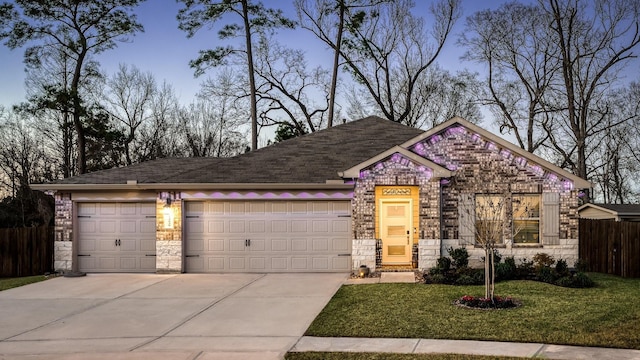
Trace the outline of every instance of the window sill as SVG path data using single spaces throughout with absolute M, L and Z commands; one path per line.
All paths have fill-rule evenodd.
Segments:
M 519 243 L 517 244 L 513 244 L 512 247 L 515 248 L 543 248 L 543 245 L 538 243 L 539 244 L 529 244 Z
M 506 248 L 506 245 L 504 244 L 496 244 L 492 247 L 500 249 L 501 248 Z M 483 250 L 484 246 L 479 244 L 476 244 L 472 247 L 477 248 L 482 248 Z

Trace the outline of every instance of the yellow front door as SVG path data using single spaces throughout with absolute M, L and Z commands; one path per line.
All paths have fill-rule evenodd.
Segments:
M 380 200 L 380 225 L 379 234 L 382 240 L 382 260 L 383 264 L 410 264 L 411 262 L 413 237 L 412 232 L 412 213 L 411 200 Z

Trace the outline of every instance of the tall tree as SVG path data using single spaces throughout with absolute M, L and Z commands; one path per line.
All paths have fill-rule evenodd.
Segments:
M 317 0 L 313 1 L 305 0 L 295 0 L 294 4 L 297 10 L 299 20 L 302 27 L 312 32 L 321 40 L 333 49 L 333 60 L 331 80 L 329 95 L 327 127 L 332 127 L 334 122 L 336 98 L 336 93 L 338 78 L 338 71 L 341 65 L 340 60 L 345 27 L 353 28 L 358 27 L 366 13 L 366 9 L 390 0 Z
M 519 147 L 534 153 L 548 138 L 544 130 L 552 118 L 552 112 L 545 100 L 560 68 L 556 46 L 550 33 L 549 21 L 539 6 L 513 2 L 509 2 L 494 10 L 486 10 L 480 11 L 467 18 L 465 31 L 460 36 L 459 43 L 467 48 L 463 58 L 485 65 L 486 74 L 487 96 L 481 102 L 490 106 L 501 132 L 513 134 Z
M 240 0 L 225 0 L 221 1 L 205 0 L 177 0 L 185 4 L 185 8 L 180 9 L 178 14 L 179 28 L 187 33 L 187 37 L 192 37 L 201 29 L 206 26 L 212 26 L 228 15 L 234 15 L 240 19 L 240 23 L 231 23 L 224 25 L 218 33 L 220 39 L 244 37 L 244 47 L 236 48 L 230 45 L 226 46 L 219 46 L 213 49 L 201 50 L 198 58 L 190 62 L 191 66 L 196 69 L 196 75 L 202 74 L 207 68 L 226 64 L 231 56 L 239 56 L 246 64 L 248 72 L 250 92 L 251 139 L 251 150 L 256 150 L 258 146 L 258 123 L 256 85 L 254 70 L 253 45 L 252 41 L 254 33 L 262 33 L 273 30 L 279 27 L 293 28 L 295 24 L 284 16 L 280 9 L 266 8 L 260 1 Z
M 25 61 L 37 65 L 46 48 L 56 48 L 68 55 L 73 64 L 73 70 L 68 92 L 70 99 L 72 117 L 77 139 L 78 155 L 77 160 L 79 173 L 85 173 L 87 169 L 86 148 L 86 129 L 81 117 L 86 110 L 82 105 L 81 82 L 86 60 L 92 54 L 97 54 L 115 47 L 117 41 L 127 40 L 129 36 L 143 30 L 143 26 L 136 21 L 136 17 L 132 12 L 135 7 L 144 0 L 103 0 L 99 1 L 77 0 L 15 0 L 15 4 L 5 2 L 0 5 L 0 37 L 9 48 L 13 49 L 32 43 L 25 51 Z
M 262 126 L 278 124 L 290 125 L 295 129 L 294 133 L 302 134 L 315 131 L 324 127 L 328 104 L 329 84 L 327 72 L 321 67 L 309 68 L 303 51 L 286 48 L 274 41 L 263 37 L 258 44 L 257 49 L 258 56 L 255 69 L 258 82 L 258 96 L 263 104 L 260 108 L 260 117 L 262 121 Z
M 569 149 L 558 138 L 558 129 L 550 129 L 551 147 L 558 153 L 562 155 L 564 164 L 571 168 L 575 174 L 585 179 L 589 177 L 587 161 L 589 138 L 599 133 L 605 129 L 603 118 L 593 111 L 593 105 L 600 95 L 610 87 L 622 65 L 635 56 L 634 51 L 640 42 L 640 1 L 617 0 L 605 1 L 594 0 L 590 10 L 584 2 L 576 0 L 567 1 L 549 0 L 542 4 L 551 21 L 551 29 L 559 50 L 562 80 L 557 93 L 557 106 L 563 110 L 561 131 L 572 139 Z

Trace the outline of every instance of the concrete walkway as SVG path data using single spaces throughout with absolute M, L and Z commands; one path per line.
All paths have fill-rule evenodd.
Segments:
M 566 360 L 587 359 L 610 360 L 625 360 L 640 359 L 640 350 L 618 349 L 539 344 L 535 343 L 522 343 L 500 342 L 457 340 L 405 339 L 375 338 L 336 338 L 302 337 L 290 351 L 295 352 L 371 352 L 417 354 L 440 353 L 448 353 L 493 356 L 508 356 L 528 358 L 537 358 Z

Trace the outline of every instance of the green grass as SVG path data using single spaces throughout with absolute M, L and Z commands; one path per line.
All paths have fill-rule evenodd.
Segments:
M 38 282 L 46 280 L 48 277 L 41 275 L 36 276 L 23 277 L 13 278 L 0 278 L 0 291 L 22 286 L 29 284 Z
M 374 337 L 487 340 L 494 341 L 531 342 L 640 349 L 640 279 L 626 279 L 600 274 L 590 274 L 598 286 L 588 289 L 570 289 L 533 281 L 510 281 L 496 284 L 496 295 L 511 296 L 521 301 L 524 305 L 515 309 L 486 311 L 462 308 L 452 305 L 452 301 L 464 295 L 482 296 L 484 286 L 463 286 L 408 284 L 380 284 L 343 286 L 314 321 L 305 334 L 309 336 L 344 337 Z
M 451 354 L 400 354 L 378 353 L 353 353 L 331 352 L 306 352 L 302 353 L 287 353 L 284 360 L 373 360 L 520 360 L 525 358 L 513 357 L 486 356 Z

